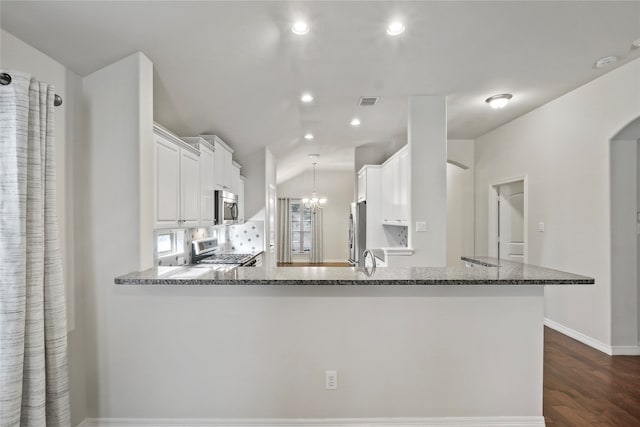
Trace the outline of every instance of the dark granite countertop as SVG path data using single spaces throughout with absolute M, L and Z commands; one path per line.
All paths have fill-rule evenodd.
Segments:
M 462 257 L 468 264 L 461 263 L 460 267 L 435 268 L 429 267 L 408 267 L 378 268 L 373 271 L 356 267 L 281 267 L 275 268 L 253 267 L 239 268 L 226 272 L 214 270 L 203 265 L 175 267 L 158 267 L 117 277 L 114 283 L 122 285 L 305 285 L 383 285 L 387 286 L 446 285 L 575 285 L 594 284 L 593 278 L 541 267 L 485 257 Z

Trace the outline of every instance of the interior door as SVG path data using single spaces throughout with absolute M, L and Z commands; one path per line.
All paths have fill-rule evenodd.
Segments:
M 524 181 L 517 181 L 510 183 L 498 186 L 498 229 L 499 233 L 498 244 L 498 252 L 500 258 L 520 262 L 524 262 L 524 250 L 525 246 L 524 235 Z

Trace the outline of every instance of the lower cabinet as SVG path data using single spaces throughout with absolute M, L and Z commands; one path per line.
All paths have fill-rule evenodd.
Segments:
M 195 149 L 164 129 L 154 125 L 154 208 L 155 228 L 172 228 L 198 226 L 200 221 L 199 206 L 200 179 L 199 162 L 199 152 Z

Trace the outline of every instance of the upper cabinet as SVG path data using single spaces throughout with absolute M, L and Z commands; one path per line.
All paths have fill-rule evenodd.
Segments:
M 366 200 L 367 180 L 366 171 L 365 167 L 359 171 L 358 175 L 357 186 L 358 193 L 357 194 L 357 202 L 367 201 Z
M 232 156 L 233 150 L 216 135 L 201 135 L 205 140 L 214 145 L 215 149 L 215 189 L 230 192 L 232 192 L 233 178 L 233 163 Z
M 398 225 L 407 226 L 409 222 L 409 210 L 410 190 L 409 185 L 410 179 L 410 167 L 408 147 L 405 146 L 388 159 L 382 166 L 382 202 L 383 224 L 388 225 Z
M 215 187 L 215 151 L 213 146 L 203 138 L 199 137 L 187 137 L 181 139 L 198 149 L 200 153 L 199 169 L 200 207 L 200 226 L 206 227 L 215 225 L 214 205 Z
M 200 220 L 199 203 L 200 182 L 199 169 L 199 161 L 200 155 L 198 150 L 159 126 L 154 125 L 154 157 L 153 161 L 154 169 L 154 222 L 156 228 L 164 228 L 197 226 Z
M 244 195 L 245 181 L 245 177 L 239 175 L 238 192 L 236 193 L 238 196 L 238 222 L 241 224 L 245 222 L 245 210 Z
M 234 161 L 232 162 L 231 173 L 231 187 L 230 185 L 231 190 L 230 191 L 235 194 L 238 195 L 240 194 L 240 175 L 241 165 Z

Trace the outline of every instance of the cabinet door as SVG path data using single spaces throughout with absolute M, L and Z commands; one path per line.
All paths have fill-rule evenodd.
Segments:
M 358 195 L 357 202 L 366 201 L 366 177 L 367 173 L 365 168 L 358 176 Z
M 180 148 L 174 144 L 157 135 L 156 134 L 154 148 L 154 165 L 155 169 L 154 174 L 155 200 L 154 206 L 155 228 L 162 228 L 177 227 L 180 219 Z
M 181 217 L 183 227 L 195 227 L 199 225 L 199 204 L 200 186 L 199 157 L 198 155 L 186 150 L 181 150 L 180 163 L 181 190 Z
M 400 223 L 401 219 L 400 206 L 401 195 L 400 180 L 400 174 L 399 159 L 397 156 L 392 159 L 390 163 L 391 167 L 392 181 L 392 212 L 391 217 L 392 224 L 396 225 Z
M 404 149 L 399 156 L 399 181 L 400 201 L 399 205 L 400 215 L 400 220 L 402 225 L 408 225 L 410 206 L 409 208 L 410 192 L 409 186 L 410 180 L 410 168 L 409 153 L 407 149 Z
M 224 152 L 226 151 L 221 145 L 217 144 L 215 146 L 216 149 L 214 155 L 215 163 L 214 172 L 215 190 L 224 190 L 224 174 L 225 156 Z
M 383 224 L 392 224 L 393 218 L 393 171 L 391 163 L 386 163 L 382 168 L 381 178 L 382 196 L 382 214 Z
M 214 202 L 215 178 L 214 174 L 215 164 L 214 152 L 212 152 L 205 147 L 201 149 L 199 162 L 200 174 L 200 225 L 205 226 L 214 226 Z
M 245 222 L 245 218 L 244 207 L 245 206 L 244 199 L 244 188 L 245 184 L 243 179 L 239 179 L 238 188 L 238 219 L 239 223 L 243 223 Z
M 232 174 L 232 182 L 231 189 L 230 191 L 235 194 L 239 194 L 240 181 L 240 168 L 234 164 L 233 163 L 231 168 Z
M 222 150 L 224 151 L 224 161 L 223 182 L 223 186 L 225 190 L 231 192 L 232 190 L 232 171 L 233 167 L 232 160 L 232 153 L 226 150 Z

